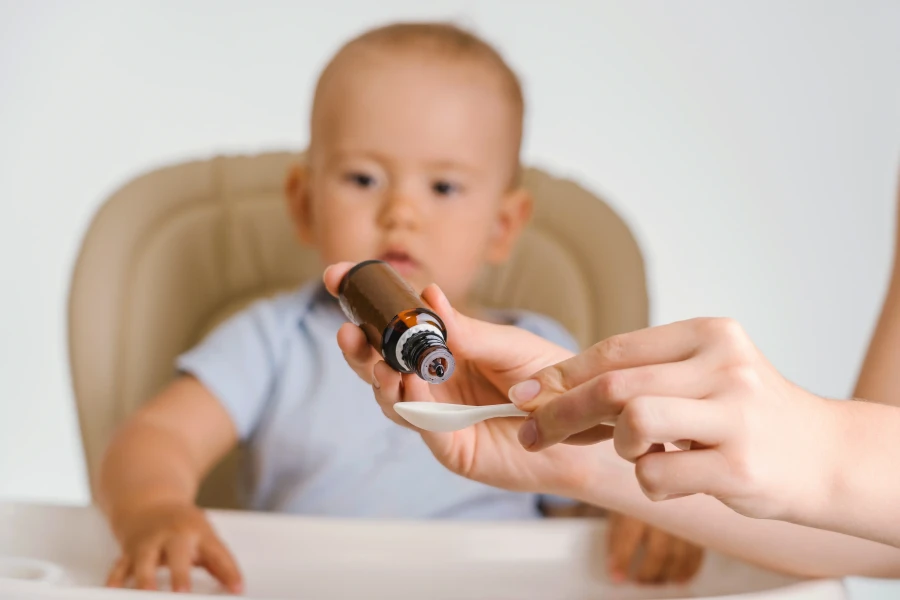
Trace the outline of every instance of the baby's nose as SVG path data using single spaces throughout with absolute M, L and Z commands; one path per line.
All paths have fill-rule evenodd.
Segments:
M 386 203 L 382 215 L 382 224 L 386 227 L 416 227 L 420 224 L 421 214 L 420 207 L 414 196 L 398 193 L 393 193 Z

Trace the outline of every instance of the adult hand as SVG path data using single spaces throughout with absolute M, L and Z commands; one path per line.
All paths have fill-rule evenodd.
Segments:
M 638 480 L 649 499 L 660 500 L 701 493 L 713 496 L 746 516 L 787 519 L 814 513 L 822 502 L 827 502 L 836 483 L 832 469 L 841 462 L 840 448 L 833 443 L 840 433 L 839 403 L 818 398 L 787 381 L 764 358 L 738 324 L 728 319 L 696 319 L 613 337 L 568 360 L 546 368 L 510 390 L 510 398 L 523 409 L 534 412 L 521 428 L 520 443 L 532 451 L 549 449 L 576 435 L 583 441 L 607 439 L 610 431 L 598 424 L 615 420 L 615 448 L 622 457 L 635 463 Z M 665 444 L 677 444 L 688 451 L 665 451 Z
M 393 409 L 394 404 L 405 400 L 430 401 L 475 405 L 506 403 L 509 387 L 545 367 L 571 357 L 573 353 L 519 328 L 488 323 L 468 318 L 453 309 L 441 291 L 434 285 L 423 291 L 422 297 L 442 319 L 448 331 L 448 345 L 456 361 L 455 373 L 449 380 L 439 385 L 430 385 L 413 375 L 402 375 L 390 368 L 370 345 L 361 329 L 348 323 L 338 332 L 338 342 L 348 363 L 362 379 L 372 384 L 374 395 L 386 416 L 401 425 L 411 427 Z M 614 455 L 611 448 L 584 449 L 561 445 L 539 454 L 525 452 L 516 440 L 519 419 L 490 419 L 467 429 L 450 433 L 419 432 L 435 457 L 448 469 L 467 478 L 510 490 L 540 492 L 576 498 L 589 479 L 609 476 L 614 469 L 624 476 L 630 476 L 630 467 Z M 330 267 L 323 276 L 327 287 L 335 296 L 341 280 L 352 264 L 343 263 Z

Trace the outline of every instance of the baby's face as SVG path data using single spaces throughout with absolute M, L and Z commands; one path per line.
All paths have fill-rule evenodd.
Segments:
M 343 68 L 328 85 L 315 123 L 308 175 L 302 189 L 305 197 L 298 212 L 302 236 L 317 247 L 324 263 L 381 259 L 390 263 L 419 291 L 431 282 L 438 283 L 452 301 L 463 303 L 483 263 L 505 261 L 530 212 L 530 201 L 523 191 L 510 188 L 517 162 L 519 117 L 495 76 L 488 68 L 467 62 L 372 52 L 356 61 L 353 68 Z

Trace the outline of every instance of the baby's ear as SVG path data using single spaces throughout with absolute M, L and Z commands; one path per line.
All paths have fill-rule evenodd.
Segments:
M 292 166 L 289 170 L 286 178 L 284 191 L 289 213 L 296 233 L 303 244 L 311 244 L 315 242 L 312 224 L 312 218 L 310 197 L 308 181 L 308 167 L 299 163 Z
M 488 248 L 487 261 L 493 264 L 502 264 L 508 260 L 522 231 L 529 221 L 533 211 L 533 200 L 531 194 L 524 187 L 517 187 L 510 191 L 503 197 L 494 228 L 494 232 Z

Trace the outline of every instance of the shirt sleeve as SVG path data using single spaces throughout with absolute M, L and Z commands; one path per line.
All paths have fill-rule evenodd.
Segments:
M 578 343 L 570 333 L 559 323 L 553 319 L 539 314 L 527 312 L 523 312 L 518 315 L 515 321 L 515 325 L 575 353 L 580 352 L 580 347 Z
M 263 301 L 255 304 L 221 324 L 196 346 L 176 359 L 176 367 L 180 372 L 195 377 L 216 397 L 230 415 L 241 440 L 246 440 L 255 429 L 272 391 L 277 363 L 272 339 L 275 328 L 275 320 L 270 307 Z

